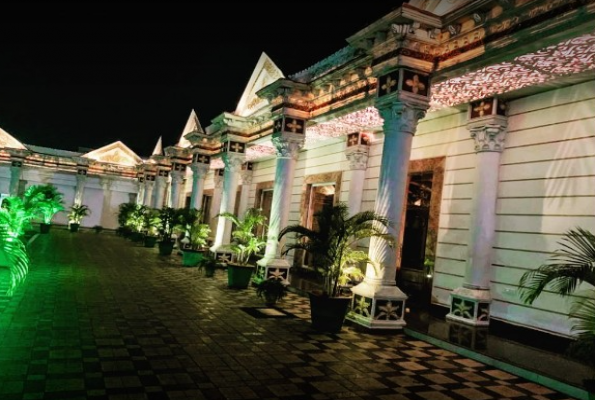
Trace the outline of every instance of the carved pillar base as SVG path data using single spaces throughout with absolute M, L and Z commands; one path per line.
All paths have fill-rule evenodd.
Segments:
M 347 315 L 346 319 L 371 329 L 402 329 L 406 324 L 404 318 L 407 296 L 396 286 L 373 285 L 365 281 L 352 288 L 353 298 L 351 308 Z
M 215 259 L 216 259 L 221 263 L 225 264 L 229 263 L 232 259 L 233 253 L 229 245 L 221 245 L 217 247 L 211 247 L 210 250 L 214 255 Z
M 469 348 L 478 351 L 485 350 L 487 347 L 489 335 L 488 336 L 489 330 L 486 326 L 474 326 L 451 322 L 449 320 L 448 327 L 448 341 L 462 347 Z
M 490 290 L 473 289 L 461 287 L 454 290 L 451 294 L 451 299 L 450 312 L 446 316 L 447 319 L 475 326 L 489 326 L 489 308 L 491 301 Z
M 289 279 L 291 266 L 285 259 L 274 258 L 270 259 L 264 258 L 257 262 L 257 268 L 252 280 L 253 284 L 258 284 L 264 280 L 272 278 L 282 279 L 285 284 L 289 284 L 290 283 Z

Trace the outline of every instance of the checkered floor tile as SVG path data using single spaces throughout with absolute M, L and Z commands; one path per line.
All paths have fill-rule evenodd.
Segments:
M 227 288 L 225 270 L 217 270 L 214 278 L 204 277 L 198 269 L 183 267 L 179 255 L 160 257 L 156 249 L 145 248 L 107 232 L 99 234 L 87 231 L 73 234 L 56 228 L 48 235 L 41 235 L 31 244 L 32 266 L 26 281 L 11 298 L 0 298 L 0 400 L 40 399 L 287 399 L 371 399 L 398 400 L 565 399 L 569 397 L 541 386 L 398 333 L 376 334 L 345 326 L 338 335 L 315 332 L 310 326 L 308 299 L 292 292 L 277 306 L 294 317 L 290 318 L 255 318 L 241 308 L 265 306 L 252 289 L 236 290 Z

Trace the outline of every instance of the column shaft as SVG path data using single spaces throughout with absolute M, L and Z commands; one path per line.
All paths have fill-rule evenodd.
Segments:
M 237 192 L 239 184 L 239 176 L 241 165 L 245 157 L 227 154 L 224 159 L 226 164 L 224 172 L 223 183 L 223 191 L 221 197 L 221 201 L 219 213 L 229 212 L 234 213 Z M 231 241 L 232 222 L 228 219 L 219 216 L 217 224 L 217 229 L 213 248 L 217 249 L 222 246 L 229 245 Z
M 197 210 L 201 209 L 202 205 L 202 201 L 204 190 L 204 182 L 209 168 L 208 164 L 192 164 L 191 169 L 193 173 L 192 181 L 192 185 L 191 202 L 190 207 Z

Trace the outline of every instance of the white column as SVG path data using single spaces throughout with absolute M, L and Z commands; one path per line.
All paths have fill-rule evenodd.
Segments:
M 507 129 L 507 118 L 499 114 L 475 119 L 467 127 L 475 141 L 476 163 L 470 224 L 467 243 L 467 256 L 464 285 L 455 289 L 451 294 L 451 308 L 447 318 L 472 325 L 485 326 L 489 324 L 489 306 L 491 302 L 490 285 L 496 217 L 496 202 L 499 179 L 500 157 L 504 147 L 504 142 Z
M 10 196 L 18 196 L 18 190 L 19 182 L 21 177 L 22 169 L 22 161 L 13 161 L 10 168 L 11 176 L 10 181 L 9 192 Z
M 240 197 L 240 202 L 238 208 L 238 215 L 243 216 L 248 208 L 248 200 L 251 186 L 252 182 L 253 172 L 251 168 L 250 169 L 246 168 L 246 164 L 245 163 L 241 172 L 242 183 Z
M 283 243 L 279 243 L 278 238 L 279 233 L 283 228 L 287 226 L 289 217 L 289 205 L 291 201 L 291 190 L 295 173 L 295 168 L 299 153 L 304 144 L 304 140 L 303 135 L 298 135 L 284 134 L 284 136 L 279 136 L 273 137 L 272 141 L 275 147 L 277 155 L 274 186 L 270 217 L 267 236 L 267 243 L 264 258 L 256 263 L 261 267 L 257 275 L 257 279 L 266 279 L 269 275 L 268 270 L 274 270 L 278 273 L 281 272 L 287 282 L 288 282 L 290 265 L 287 260 L 281 257 L 280 253 Z
M 224 153 L 223 158 L 225 166 L 223 181 L 223 188 L 219 213 L 229 212 L 234 213 L 237 190 L 238 190 L 241 166 L 245 159 L 244 154 L 236 154 Z M 212 247 L 212 251 L 216 252 L 220 247 L 229 245 L 231 241 L 232 222 L 228 219 L 219 216 L 217 224 L 217 228 L 214 243 Z M 240 218 L 244 217 L 240 215 Z
M 84 191 L 85 185 L 87 178 L 86 171 L 84 170 L 79 169 L 79 170 L 76 176 L 76 183 L 74 200 L 74 204 L 77 205 L 81 205 L 83 200 Z
M 193 173 L 192 182 L 192 189 L 190 207 L 197 210 L 201 209 L 202 205 L 202 201 L 204 189 L 204 184 L 206 176 L 209 170 L 209 164 L 199 163 L 194 163 L 190 166 Z
M 112 221 L 111 211 L 112 189 L 111 191 L 113 182 L 111 178 L 105 177 L 100 177 L 100 184 L 103 190 L 102 213 L 101 211 L 100 224 L 102 226 L 109 226 Z
M 349 167 L 351 174 L 351 179 L 349 185 L 349 194 L 348 203 L 350 215 L 354 215 L 361 211 L 361 207 L 363 195 L 364 185 L 368 159 L 368 153 L 369 149 L 367 145 L 353 145 L 346 148 L 346 156 L 349 162 Z
M 369 257 L 376 265 L 368 264 L 364 281 L 352 289 L 354 296 L 354 303 L 348 318 L 369 328 L 398 329 L 405 325 L 404 316 L 405 301 L 408 297 L 396 286 L 397 250 L 401 247 L 399 241 L 402 224 L 402 216 L 406 199 L 406 188 L 412 141 L 419 119 L 423 118 L 428 107 L 427 102 L 412 100 L 408 102 L 388 99 L 388 101 L 378 101 L 376 106 L 384 120 L 383 128 L 384 138 L 378 189 L 375 206 L 375 212 L 388 218 L 390 222 L 389 233 L 393 238 L 394 244 L 374 237 L 370 239 Z
M 213 178 L 214 182 L 214 186 L 213 195 L 211 201 L 210 212 L 209 210 L 210 219 L 209 223 L 212 232 L 217 232 L 217 224 L 220 218 L 214 218 L 218 213 L 220 208 L 223 188 L 223 184 L 224 178 L 222 175 L 219 175 L 219 169 L 213 171 L 215 176 Z
M 145 201 L 144 196 L 145 198 L 145 191 L 146 187 L 145 180 L 144 176 L 140 175 L 139 176 L 137 180 L 138 184 L 137 191 L 137 195 L 136 204 L 141 205 L 143 205 Z
M 171 192 L 171 207 L 176 208 L 174 209 L 180 208 L 180 193 L 182 186 L 183 180 L 185 173 L 185 171 L 174 170 L 176 171 L 172 171 Z
M 160 175 L 156 177 L 156 183 L 155 194 L 152 207 L 158 209 L 162 209 L 164 204 L 165 190 L 166 190 L 168 177 L 167 175 Z
M 154 176 L 147 176 L 146 180 L 145 181 L 145 192 L 143 205 L 150 207 L 153 205 L 154 186 L 155 186 Z

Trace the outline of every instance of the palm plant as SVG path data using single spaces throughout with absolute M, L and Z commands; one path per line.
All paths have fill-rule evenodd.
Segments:
M 145 229 L 146 225 L 146 215 L 149 209 L 148 207 L 144 205 L 134 204 L 134 206 L 128 215 L 128 218 L 125 224 L 130 227 L 134 232 L 141 233 Z
M 235 261 L 241 265 L 249 265 L 251 256 L 262 250 L 266 246 L 266 241 L 263 237 L 256 234 L 256 228 L 260 226 L 265 226 L 267 218 L 262 213 L 262 209 L 258 208 L 249 208 L 246 212 L 243 219 L 230 212 L 224 212 L 217 215 L 229 220 L 233 223 L 234 227 L 232 234 L 233 241 L 231 248 L 235 255 Z
M 74 205 L 70 207 L 70 212 L 68 216 L 69 220 L 70 223 L 79 224 L 80 224 L 83 218 L 87 216 L 91 213 L 91 211 L 87 205 L 79 204 L 74 204 Z
M 24 243 L 20 239 L 33 215 L 30 210 L 26 209 L 21 199 L 16 197 L 9 197 L 4 200 L 0 209 L 0 267 L 8 268 L 10 273 L 10 282 L 8 286 L 7 294 L 12 295 L 15 289 L 25 278 L 28 272 L 29 260 Z
M 190 246 L 191 250 L 198 250 L 202 248 L 206 247 L 208 238 L 211 232 L 210 225 L 198 222 L 196 222 L 191 225 L 187 226 L 186 233 Z
M 588 230 L 578 227 L 566 232 L 559 243 L 561 247 L 552 254 L 547 262 L 536 269 L 524 273 L 519 281 L 521 299 L 527 304 L 532 304 L 547 288 L 564 297 L 568 296 L 574 293 L 581 283 L 586 283 L 590 285 L 589 296 L 573 301 L 570 311 L 570 316 L 574 321 L 570 331 L 576 334 L 578 340 L 568 349 L 577 356 L 595 366 L 595 289 L 595 239 L 595 235 Z
M 147 207 L 142 215 L 143 219 L 143 229 L 147 230 L 147 235 L 154 237 L 157 237 L 161 223 L 160 214 L 158 210 Z
M 338 203 L 337 205 L 325 207 L 314 215 L 317 222 L 318 229 L 314 230 L 301 225 L 290 225 L 281 230 L 279 234 L 279 239 L 290 233 L 296 234 L 296 241 L 285 245 L 282 255 L 286 255 L 290 251 L 298 249 L 310 253 L 313 257 L 314 267 L 322 273 L 324 277 L 323 291 L 327 296 L 336 297 L 339 293 L 340 283 L 345 273 L 354 271 L 347 268 L 363 262 L 372 263 L 367 254 L 363 251 L 354 249 L 357 242 L 365 238 L 376 237 L 389 241 L 394 239 L 386 232 L 389 222 L 387 218 L 372 211 L 362 211 L 350 217 L 348 207 L 345 203 Z
M 27 229 L 31 227 L 30 221 L 35 217 L 34 210 L 26 207 L 24 202 L 20 197 L 10 196 L 3 200 L 1 209 L 3 212 L 0 216 L 0 224 L 6 226 L 10 234 L 14 237 L 21 237 Z
M 178 213 L 175 208 L 169 207 L 164 207 L 159 211 L 160 225 L 159 231 L 161 238 L 162 242 L 170 243 L 173 235 L 174 229 L 178 223 L 177 219 L 178 217 Z
M 25 192 L 23 196 L 24 202 L 26 208 L 34 210 L 36 214 L 40 216 L 45 224 L 50 224 L 52 219 L 57 212 L 64 210 L 63 199 L 63 194 L 57 190 L 57 188 L 51 184 L 47 184 L 43 185 L 34 185 L 29 187 Z

